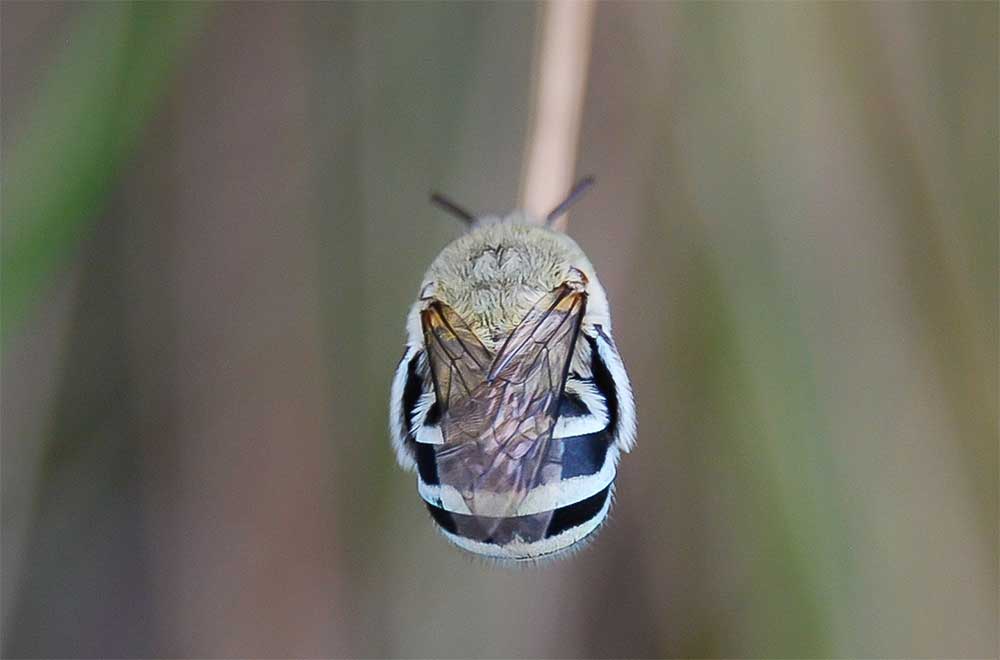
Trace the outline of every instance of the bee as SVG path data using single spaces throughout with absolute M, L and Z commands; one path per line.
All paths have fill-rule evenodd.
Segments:
M 406 348 L 391 384 L 390 435 L 400 466 L 417 473 L 418 492 L 440 532 L 453 544 L 472 553 L 501 561 L 531 561 L 567 554 L 589 540 L 606 519 L 611 505 L 619 456 L 633 447 L 636 434 L 636 414 L 630 382 L 612 334 L 608 300 L 588 258 L 571 238 L 551 226 L 594 181 L 587 177 L 541 223 L 520 210 L 503 217 L 476 217 L 439 193 L 431 200 L 467 223 L 469 231 L 445 247 L 428 268 L 406 322 Z

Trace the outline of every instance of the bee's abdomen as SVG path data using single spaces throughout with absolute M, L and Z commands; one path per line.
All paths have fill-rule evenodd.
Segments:
M 528 513 L 501 518 L 487 518 L 471 515 L 453 495 L 450 499 L 437 482 L 432 451 L 418 452 L 419 489 L 433 520 L 450 541 L 466 550 L 495 559 L 522 561 L 544 558 L 567 550 L 595 532 L 606 519 L 611 504 L 617 456 L 610 433 L 604 431 L 555 440 L 564 443 L 561 480 L 530 492 L 522 506 Z
M 595 532 L 605 520 L 610 507 L 613 484 L 610 484 L 598 493 L 576 503 L 547 512 L 500 519 L 495 523 L 496 527 L 484 538 L 473 530 L 483 529 L 481 520 L 474 516 L 451 512 L 429 503 L 425 503 L 433 519 L 448 539 L 463 549 L 491 558 L 521 561 L 541 559 L 567 550 Z

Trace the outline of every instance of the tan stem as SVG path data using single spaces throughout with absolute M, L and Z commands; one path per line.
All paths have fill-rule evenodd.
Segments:
M 522 178 L 520 202 L 523 209 L 540 220 L 559 203 L 572 186 L 585 91 L 595 4 L 592 0 L 551 0 L 544 5 L 541 36 L 536 55 L 534 99 Z M 553 226 L 565 231 L 569 215 L 563 215 Z

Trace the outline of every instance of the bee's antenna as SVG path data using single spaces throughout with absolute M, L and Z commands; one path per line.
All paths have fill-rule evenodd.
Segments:
M 444 210 L 450 213 L 470 225 L 475 221 L 475 216 L 440 193 L 436 192 L 432 192 L 430 196 L 430 201 Z
M 595 183 L 595 178 L 592 176 L 587 176 L 576 183 L 565 199 L 550 212 L 546 217 L 546 225 L 549 226 L 557 219 L 565 213 L 573 203 Z

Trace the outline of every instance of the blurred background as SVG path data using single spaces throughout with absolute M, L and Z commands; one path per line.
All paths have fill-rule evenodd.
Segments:
M 598 186 L 575 207 L 569 230 L 592 259 L 612 300 L 616 335 L 638 394 L 639 446 L 621 465 L 617 507 L 596 543 L 571 560 L 517 571 L 472 561 L 437 536 L 417 496 L 413 475 L 396 468 L 387 433 L 387 391 L 402 348 L 404 315 L 428 263 L 463 228 L 426 202 L 432 187 L 481 212 L 503 212 L 515 204 L 528 124 L 540 5 L 525 4 L 2 3 L 2 651 L 9 656 L 696 657 L 993 657 L 997 652 L 998 4 L 994 2 L 830 4 L 601 3 L 597 6 L 577 172 L 597 174 Z

